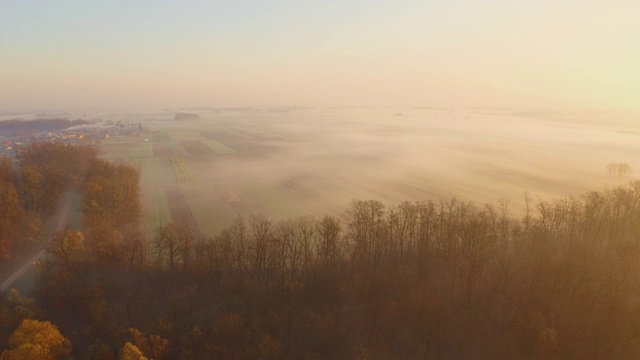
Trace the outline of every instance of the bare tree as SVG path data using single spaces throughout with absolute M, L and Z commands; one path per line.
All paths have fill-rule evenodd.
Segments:
M 147 241 L 145 240 L 146 236 L 142 231 L 137 231 L 132 233 L 124 243 L 123 250 L 123 255 L 130 272 L 136 267 L 145 266 L 147 259 Z
M 270 253 L 270 248 L 272 245 L 273 236 L 271 228 L 273 223 L 263 215 L 253 213 L 250 222 L 250 226 L 252 234 L 252 242 L 250 248 L 250 260 L 252 272 L 252 277 L 257 279 L 260 290 L 265 291 L 269 275 L 271 262 Z
M 156 257 L 156 266 L 161 269 L 168 269 L 171 273 L 180 262 L 180 258 L 182 254 L 182 245 L 180 241 L 177 226 L 172 222 L 160 227 L 154 241 L 154 245 Z
M 611 177 L 615 176 L 619 178 L 625 177 L 629 175 L 633 172 L 633 169 L 628 162 L 615 162 L 613 163 L 609 163 L 606 167 L 607 171 Z
M 347 226 L 347 237 L 351 241 L 352 251 L 352 259 L 360 265 L 372 269 L 375 273 L 380 266 L 384 253 L 383 248 L 385 233 L 384 229 L 387 223 L 385 220 L 385 207 L 381 202 L 376 200 L 362 201 L 354 201 L 344 215 Z
M 84 235 L 80 232 L 75 232 L 69 229 L 56 234 L 49 245 L 47 246 L 46 250 L 49 255 L 49 261 L 54 265 L 64 267 L 65 269 L 70 271 L 77 266 L 82 259 L 84 247 Z
M 319 236 L 319 240 L 316 244 L 316 252 L 321 267 L 326 269 L 335 267 L 339 256 L 338 249 L 338 242 L 341 230 L 340 223 L 337 218 L 330 216 L 326 216 L 316 223 L 316 229 Z

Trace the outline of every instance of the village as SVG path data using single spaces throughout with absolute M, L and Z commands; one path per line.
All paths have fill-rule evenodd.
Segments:
M 99 140 L 104 140 L 116 136 L 140 136 L 144 130 L 141 123 L 115 122 L 117 123 L 109 122 L 99 122 L 75 126 L 60 130 L 49 131 L 50 129 L 44 130 L 40 127 L 27 128 L 12 132 L 4 130 L 0 130 L 0 157 L 12 155 L 16 149 L 22 146 L 27 146 L 34 142 L 62 142 L 72 144 L 83 144 L 92 143 L 99 144 Z

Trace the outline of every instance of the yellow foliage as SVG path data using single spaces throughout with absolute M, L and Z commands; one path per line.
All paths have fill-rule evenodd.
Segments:
M 8 349 L 4 351 L 0 357 L 0 360 L 26 359 L 39 360 L 50 360 L 61 359 L 71 353 L 71 343 L 59 331 L 54 325 L 47 321 L 41 322 L 37 320 L 24 320 L 18 329 L 16 329 L 9 339 Z
M 143 353 L 153 358 L 161 358 L 163 354 L 167 349 L 169 345 L 169 341 L 160 337 L 156 335 L 150 335 L 146 336 L 138 330 L 134 328 L 130 328 L 129 331 L 133 337 L 136 343 L 136 348 L 140 350 L 141 349 Z
M 144 356 L 141 350 L 137 347 L 129 342 L 127 342 L 121 349 L 119 353 L 119 360 L 147 360 L 148 358 Z

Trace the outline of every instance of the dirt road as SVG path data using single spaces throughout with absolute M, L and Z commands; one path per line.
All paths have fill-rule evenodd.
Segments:
M 69 192 L 65 192 L 61 200 L 61 204 L 53 220 L 54 220 L 56 225 L 52 232 L 46 231 L 45 232 L 46 239 L 50 239 L 55 233 L 63 230 L 67 226 L 73 198 L 73 193 Z M 41 246 L 41 248 L 33 256 L 25 261 L 23 265 L 2 282 L 0 286 L 0 292 L 4 292 L 33 267 L 37 261 L 45 255 L 45 248 L 48 244 L 48 241 Z

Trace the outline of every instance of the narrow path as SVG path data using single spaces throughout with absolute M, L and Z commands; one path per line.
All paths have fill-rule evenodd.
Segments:
M 26 260 L 22 266 L 7 278 L 0 286 L 0 293 L 5 291 L 35 265 L 36 262 L 45 255 L 45 249 L 49 242 L 48 241 L 42 245 L 40 250 L 32 257 Z M 58 212 L 56 226 L 53 233 L 45 234 L 49 239 L 56 233 L 63 230 L 67 226 L 72 202 L 73 195 L 70 191 L 63 194 L 63 203 Z

